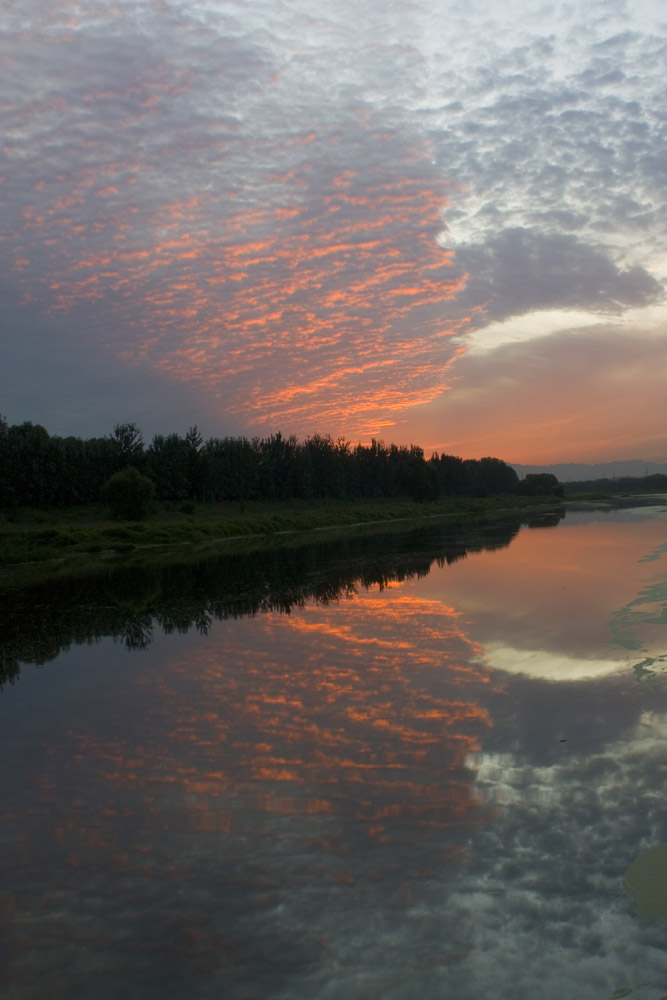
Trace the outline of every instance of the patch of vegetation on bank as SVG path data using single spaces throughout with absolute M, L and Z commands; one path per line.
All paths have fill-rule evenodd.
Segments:
M 279 534 L 365 525 L 436 518 L 464 521 L 545 506 L 555 507 L 554 497 L 511 495 L 485 498 L 455 497 L 424 503 L 396 500 L 351 501 L 230 502 L 190 505 L 185 513 L 177 507 L 165 507 L 141 522 L 121 522 L 110 520 L 101 506 L 92 506 L 43 511 L 25 508 L 0 521 L 0 589 L 21 585 L 33 579 L 48 579 L 83 565 L 97 563 L 102 567 L 134 552 L 154 556 L 188 546 L 198 548 L 235 539 L 253 539 L 260 543 Z

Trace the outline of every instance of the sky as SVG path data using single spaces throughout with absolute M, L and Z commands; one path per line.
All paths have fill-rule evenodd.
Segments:
M 0 9 L 0 411 L 12 424 L 30 420 L 57 434 L 103 435 L 119 422 L 137 422 L 146 438 L 198 425 L 204 436 L 324 433 L 366 443 L 373 437 L 472 458 L 492 455 L 517 463 L 667 459 L 664 372 L 667 368 L 667 15 L 658 0 L 581 2 L 412 0 L 6 0 Z

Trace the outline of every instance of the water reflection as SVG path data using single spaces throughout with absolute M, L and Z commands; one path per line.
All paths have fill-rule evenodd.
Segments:
M 645 920 L 650 920 L 654 915 L 667 919 L 667 845 L 661 844 L 649 849 L 633 862 L 623 880 L 623 888 L 636 901 L 636 913 Z
M 520 532 L 501 559 L 487 561 L 482 574 L 471 562 L 456 568 L 456 603 L 474 621 L 475 637 L 483 644 L 488 663 L 501 670 L 521 673 L 556 681 L 598 676 L 626 669 L 648 657 L 659 658 L 667 654 L 664 627 L 667 623 L 667 556 L 664 545 L 664 519 L 631 517 L 620 511 L 618 516 L 606 514 L 596 521 L 568 514 L 564 525 L 555 530 Z M 429 594 L 449 599 L 450 578 L 434 569 L 425 585 Z
M 516 996 L 535 996 L 610 997 L 619 989 L 632 990 L 632 996 L 653 999 L 665 995 L 667 985 L 666 924 L 657 918 L 645 924 L 637 919 L 631 899 L 622 899 L 622 878 L 639 855 L 665 840 L 667 813 L 663 796 L 667 723 L 664 694 L 660 693 L 657 712 L 643 711 L 631 689 L 615 681 L 578 694 L 588 702 L 590 713 L 611 711 L 606 725 L 598 719 L 596 740 L 559 744 L 560 751 L 544 754 L 539 750 L 540 733 L 533 729 L 534 755 L 526 738 L 521 752 L 508 752 L 507 748 L 477 757 L 477 790 L 500 807 L 497 820 L 480 829 L 475 838 L 476 887 L 463 886 L 455 896 L 474 912 L 479 943 L 484 942 L 484 960 L 474 968 L 470 995 L 483 996 L 492 966 L 502 961 L 507 978 L 516 982 Z M 632 710 L 622 706 L 627 697 L 635 702 Z
M 478 699 L 478 689 L 491 683 L 486 671 L 471 661 L 478 652 L 453 609 L 408 592 L 400 585 L 333 606 L 311 605 L 284 615 L 269 611 L 260 619 L 221 622 L 210 641 L 187 645 L 180 655 L 122 677 L 123 691 L 106 684 L 78 719 L 71 709 L 26 760 L 18 753 L 4 829 L 22 832 L 4 860 L 12 860 L 4 880 L 14 907 L 8 922 L 9 973 L 19 985 L 38 975 L 50 982 L 74 968 L 81 994 L 114 995 L 119 983 L 146 996 L 294 996 L 357 995 L 365 979 L 373 989 L 409 982 L 408 969 L 440 967 L 469 949 L 469 928 L 452 937 L 448 912 L 437 913 L 444 882 L 467 861 L 469 834 L 493 813 L 473 792 L 474 771 L 466 763 L 492 722 Z M 410 936 L 405 969 L 378 959 L 398 934 Z M 114 646 L 100 643 L 97 656 L 113 655 Z M 109 986 L 96 982 L 100 972 L 109 975 Z M 25 960 L 20 943 L 31 940 Z
M 509 547 L 494 534 L 457 547 L 417 533 L 375 546 L 362 542 L 317 549 L 265 555 L 261 574 L 220 578 L 220 565 L 201 573 L 136 578 L 139 601 L 87 587 L 86 593 L 111 611 L 94 627 L 69 620 L 55 638 L 99 636 L 94 646 L 76 645 L 47 671 L 24 670 L 0 696 L 0 751 L 12 765 L 3 776 L 0 984 L 13 1000 L 42 996 L 300 998 L 430 998 L 605 999 L 620 989 L 650 1000 L 667 993 L 664 921 L 640 921 L 622 887 L 623 876 L 646 850 L 666 842 L 667 689 L 657 672 L 650 684 L 636 680 L 637 651 L 615 643 L 614 612 L 652 595 L 662 573 L 664 523 L 636 519 L 618 525 L 611 521 L 517 530 Z M 132 656 L 111 637 L 130 620 L 149 626 L 151 643 Z M 654 611 L 636 627 L 644 651 L 667 648 L 667 629 Z M 498 669 L 500 647 L 528 656 L 541 648 L 549 669 Z M 614 669 L 563 674 L 561 662 L 600 663 L 610 660 Z M 14 631 L 14 655 L 28 648 Z
M 387 531 L 350 531 L 315 543 L 306 536 L 288 536 L 260 549 L 236 550 L 229 546 L 220 554 L 186 563 L 169 564 L 141 561 L 127 562 L 102 574 L 65 578 L 56 585 L 42 585 L 3 595 L 3 614 L 0 623 L 0 684 L 18 675 L 20 662 L 47 663 L 73 643 L 91 643 L 111 634 L 131 649 L 147 649 L 157 628 L 168 634 L 194 629 L 207 635 L 213 621 L 273 611 L 288 613 L 310 601 L 326 604 L 353 595 L 360 589 L 428 575 L 432 565 L 451 565 L 473 552 L 492 551 L 507 546 L 521 528 L 522 520 L 516 517 L 502 521 L 453 527 L 440 524 Z

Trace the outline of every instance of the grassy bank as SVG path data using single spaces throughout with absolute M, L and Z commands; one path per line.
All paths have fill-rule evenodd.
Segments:
M 231 539 L 253 539 L 258 542 L 285 532 L 299 532 L 338 527 L 429 518 L 448 518 L 454 521 L 489 516 L 510 511 L 526 511 L 536 507 L 554 506 L 554 498 L 505 496 L 489 498 L 453 498 L 431 503 L 390 500 L 347 502 L 338 501 L 269 503 L 223 503 L 157 511 L 152 517 L 140 522 L 122 522 L 110 520 L 102 508 L 94 506 L 53 511 L 26 509 L 3 516 L 0 522 L 0 588 L 21 585 L 33 579 L 45 579 L 81 565 L 104 564 L 141 551 L 156 556 L 189 548 L 202 548 Z

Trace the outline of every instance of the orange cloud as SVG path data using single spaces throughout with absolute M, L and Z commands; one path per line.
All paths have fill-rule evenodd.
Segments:
M 95 327 L 106 349 L 129 363 L 139 363 L 220 398 L 222 407 L 249 426 L 305 434 L 317 427 L 354 437 L 364 436 L 370 427 L 391 425 L 394 414 L 437 398 L 445 389 L 447 368 L 459 349 L 448 343 L 461 321 L 448 315 L 447 304 L 457 297 L 466 279 L 451 274 L 451 257 L 435 243 L 447 194 L 412 153 L 398 149 L 398 163 L 358 165 L 334 171 L 320 161 L 298 161 L 287 170 L 266 172 L 266 194 L 259 203 L 200 188 L 178 199 L 150 196 L 144 205 L 135 185 L 143 166 L 136 156 L 124 162 L 118 157 L 98 168 L 84 167 L 33 185 L 32 202 L 23 206 L 23 230 L 41 243 L 41 276 L 24 269 L 25 288 L 48 309 L 73 312 L 88 306 L 105 311 Z M 317 158 L 319 137 L 313 132 L 300 137 L 288 155 Z M 20 258 L 32 259 L 27 245 Z M 381 142 L 369 134 L 366 143 Z

